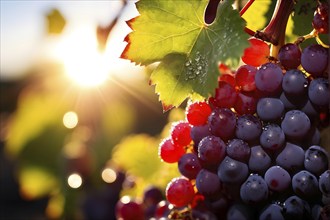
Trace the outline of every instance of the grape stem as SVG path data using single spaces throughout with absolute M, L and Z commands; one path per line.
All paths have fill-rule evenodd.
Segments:
M 271 19 L 269 23 L 265 28 L 263 31 L 257 31 L 255 35 L 254 34 L 255 37 L 268 42 L 272 44 L 271 49 L 271 56 L 276 58 L 279 50 L 285 43 L 285 36 L 286 26 L 290 15 L 293 10 L 294 2 L 294 0 L 278 0 Z
M 329 45 L 328 45 L 323 42 L 322 41 L 319 37 L 318 33 L 314 28 L 310 33 L 303 36 L 298 37 L 296 41 L 293 43 L 298 45 L 300 44 L 304 41 L 311 38 L 315 38 L 317 42 L 317 43 L 326 48 L 329 48 Z

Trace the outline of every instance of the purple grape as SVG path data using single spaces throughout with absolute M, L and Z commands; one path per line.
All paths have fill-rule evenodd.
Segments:
M 226 151 L 227 155 L 233 159 L 243 162 L 245 162 L 249 159 L 250 153 L 250 148 L 248 144 L 242 140 L 240 139 L 231 139 L 227 145 Z
M 149 206 L 153 205 L 157 205 L 158 203 L 164 199 L 162 192 L 160 189 L 154 186 L 150 186 L 144 190 L 143 197 L 143 201 L 144 205 Z
M 213 167 L 217 167 L 224 158 L 225 156 L 226 149 L 226 145 L 221 139 L 221 138 L 214 136 L 208 136 L 203 138 L 200 142 L 198 146 L 198 157 L 203 163 L 203 165 L 207 165 L 206 166 L 211 168 Z
M 198 149 L 198 145 L 199 143 L 204 137 L 212 135 L 210 131 L 209 132 L 209 127 L 206 123 L 205 125 L 199 126 L 192 126 L 191 128 L 190 135 L 194 143 L 194 149 L 197 153 Z
M 330 170 L 327 170 L 321 174 L 319 178 L 319 189 L 322 193 L 324 195 L 328 197 L 330 197 Z
M 286 72 L 283 78 L 282 84 L 282 88 L 285 93 L 292 96 L 297 96 L 304 95 L 307 91 L 308 81 L 305 76 L 300 70 L 294 69 L 295 70 L 290 70 Z
M 219 137 L 224 140 L 226 140 L 231 139 L 234 135 L 236 124 L 236 117 L 235 115 L 230 109 L 226 108 L 215 108 L 212 112 L 210 116 L 208 118 L 208 122 L 210 130 L 212 134 Z
M 221 183 L 218 176 L 214 173 L 204 169 L 201 169 L 196 178 L 196 186 L 198 190 L 198 192 L 206 196 L 211 195 L 219 191 L 221 187 Z
M 303 168 L 304 162 L 304 157 L 305 153 L 303 149 L 300 146 L 290 143 L 287 142 L 284 148 L 281 152 L 277 157 L 276 160 L 276 164 L 282 167 L 286 170 L 291 173 L 295 173 L 299 171 Z
M 312 22 L 313 28 L 319 33 L 324 34 L 328 34 L 329 32 L 329 27 L 328 17 L 324 18 L 321 14 L 317 13 L 315 13 Z
M 247 114 L 249 115 L 244 115 L 239 117 L 237 120 L 236 129 L 235 134 L 236 132 L 236 137 L 245 141 L 248 142 L 254 141 L 258 139 L 262 130 L 262 126 L 260 121 L 257 117 Z
M 310 120 L 307 115 L 303 112 L 299 110 L 291 110 L 286 113 L 281 125 L 283 131 L 287 137 L 295 139 L 300 139 L 304 137 L 308 132 L 310 128 L 311 125 Z
M 268 193 L 269 193 L 267 184 L 263 178 L 257 174 L 251 174 L 243 184 L 241 185 L 240 192 L 241 199 L 246 203 L 251 204 L 256 204 L 264 201 L 268 199 Z
M 312 103 L 311 102 L 309 99 L 305 104 L 300 110 L 306 114 L 310 119 L 311 120 L 313 120 L 317 118 L 319 114 L 319 113 Z
M 283 215 L 283 209 L 280 205 L 276 204 L 270 204 L 262 211 L 259 217 L 259 220 L 285 220 L 284 216 Z
M 271 166 L 266 172 L 264 178 L 269 188 L 270 189 L 274 191 L 281 192 L 282 192 L 289 188 L 291 183 L 291 179 L 290 175 L 286 170 L 279 166 Z
M 255 219 L 252 211 L 251 208 L 243 204 L 235 203 L 230 208 L 227 213 L 227 220 L 253 220 Z
M 297 196 L 293 195 L 295 196 L 290 196 L 290 197 L 286 199 L 283 205 L 285 211 L 284 212 L 286 218 L 289 219 L 303 219 L 304 213 L 304 203 L 302 199 Z
M 202 168 L 197 155 L 193 153 L 186 153 L 188 154 L 184 154 L 179 160 L 178 163 L 178 167 L 179 171 L 181 174 L 189 179 L 195 179 L 198 173 Z
M 295 44 L 290 43 L 283 45 L 280 49 L 278 55 L 278 59 L 281 63 L 284 68 L 287 69 L 293 69 L 297 68 L 300 64 L 301 60 L 301 51 L 299 47 Z
M 308 95 L 311 102 L 316 105 L 319 106 L 327 106 L 329 105 L 330 95 L 329 86 L 329 82 L 327 79 L 323 78 L 318 78 L 311 81 L 308 91 Z
M 299 196 L 305 199 L 311 199 L 316 198 L 319 196 L 319 192 L 318 188 L 319 186 L 317 178 L 311 173 L 310 172 L 306 170 L 302 170 L 294 175 L 292 179 L 292 187 L 294 192 Z
M 264 121 L 275 121 L 280 120 L 285 111 L 285 108 L 283 103 L 280 99 L 274 98 L 262 98 L 258 101 L 257 108 L 257 113 L 260 119 L 261 119 Z
M 328 65 L 328 50 L 320 45 L 316 44 L 314 44 L 307 47 L 302 51 L 301 62 L 302 67 L 309 73 L 313 75 L 315 77 L 320 76 L 325 72 Z
M 226 156 L 224 160 L 221 163 L 218 169 L 218 175 L 220 179 L 223 183 L 238 184 L 242 183 L 246 178 L 248 175 L 248 168 L 246 164 L 233 159 L 227 156 Z
M 323 172 L 327 170 L 328 166 L 328 157 L 327 153 L 322 147 L 318 146 L 312 146 L 306 150 L 305 155 L 304 165 L 306 170 L 316 175 L 317 176 L 321 175 Z
M 258 145 L 251 148 L 251 152 L 250 157 L 248 164 L 251 171 L 254 172 L 261 174 L 262 174 L 270 167 L 271 163 L 271 159 L 268 155 L 262 148 L 262 147 Z
M 270 95 L 274 95 L 278 94 L 281 90 L 282 81 L 283 77 L 282 70 L 279 66 L 273 63 L 266 63 L 261 66 L 256 73 L 255 78 L 255 82 L 257 89 L 264 93 Z
M 279 149 L 284 145 L 285 141 L 285 137 L 284 133 L 280 127 L 276 124 L 270 124 L 265 126 L 260 136 L 260 142 L 261 146 L 268 150 L 273 151 L 275 151 Z

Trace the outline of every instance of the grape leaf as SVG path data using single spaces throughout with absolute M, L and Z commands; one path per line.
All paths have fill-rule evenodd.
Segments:
M 247 40 L 248 36 L 244 31 L 245 21 L 240 17 L 238 12 L 232 8 L 233 0 L 227 0 L 220 3 L 217 10 L 217 16 L 215 20 L 212 24 L 208 25 L 204 23 L 204 12 L 209 0 L 189 1 L 161 0 L 154 1 L 142 0 L 136 3 L 137 8 L 141 15 L 129 21 L 128 24 L 133 30 L 125 39 L 128 43 L 122 54 L 122 58 L 128 59 L 138 64 L 147 65 L 156 62 L 161 62 L 151 75 L 151 82 L 156 85 L 156 91 L 159 95 L 163 105 L 167 108 L 180 105 L 187 97 L 200 99 L 208 96 L 213 93 L 217 85 L 217 77 L 219 76 L 218 63 L 220 61 L 230 66 L 234 66 L 238 65 L 242 52 L 248 45 Z

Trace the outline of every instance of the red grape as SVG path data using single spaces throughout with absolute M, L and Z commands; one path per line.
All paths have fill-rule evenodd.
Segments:
M 193 186 L 189 180 L 183 177 L 179 177 L 171 180 L 171 182 L 167 184 L 166 191 L 166 196 L 168 201 L 172 204 L 179 207 L 188 205 L 193 199 L 195 194 Z
M 181 121 L 176 123 L 175 122 L 172 126 L 171 131 L 171 137 L 174 144 L 182 146 L 187 146 L 191 141 L 190 132 L 191 128 L 188 122 Z
M 177 162 L 180 158 L 185 152 L 184 148 L 183 147 L 173 143 L 170 138 L 169 138 L 162 141 L 159 146 L 159 155 L 162 160 L 168 163 L 173 163 Z
M 254 80 L 257 69 L 253 66 L 247 65 L 243 65 L 237 70 L 235 78 L 236 80 L 236 85 L 243 91 L 251 91 L 255 90 L 256 86 L 255 85 L 255 80 Z
M 208 117 L 211 113 L 211 108 L 208 103 L 204 102 L 196 102 L 191 104 L 187 107 L 186 114 L 187 119 L 190 124 L 196 126 L 203 125 L 207 123 Z

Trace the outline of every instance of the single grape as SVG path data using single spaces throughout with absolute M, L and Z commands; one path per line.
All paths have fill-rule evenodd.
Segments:
M 179 171 L 181 174 L 189 179 L 195 179 L 198 173 L 201 169 L 202 168 L 198 158 L 196 154 L 192 153 L 186 153 L 188 154 L 185 154 L 179 159 L 178 163 L 178 167 Z
M 243 162 L 247 162 L 250 156 L 250 148 L 248 144 L 242 140 L 240 139 L 233 139 L 229 141 L 227 145 L 226 150 L 227 155 L 233 159 Z
M 220 86 L 220 82 L 225 82 L 230 85 L 234 88 L 236 87 L 236 81 L 233 75 L 231 74 L 222 74 L 219 78 L 219 84 Z M 230 69 L 229 72 L 231 72 Z M 220 72 L 221 74 L 221 69 Z
M 204 169 L 201 169 L 196 178 L 196 185 L 198 192 L 206 196 L 208 196 L 216 193 L 220 190 L 221 186 L 221 183 L 218 176 L 214 173 Z
M 293 69 L 297 68 L 300 64 L 301 60 L 301 51 L 299 47 L 295 44 L 290 43 L 283 45 L 280 49 L 278 55 L 278 59 L 281 63 L 284 68 L 288 70 L 289 69 Z
M 291 183 L 291 179 L 290 175 L 286 170 L 279 166 L 271 166 L 266 172 L 264 178 L 269 188 L 270 189 L 277 192 L 282 192 L 286 190 L 290 187 Z
M 317 198 L 319 194 L 318 186 L 319 186 L 317 178 L 311 173 L 306 170 L 302 170 L 294 175 L 292 178 L 292 187 L 294 192 L 299 196 L 305 199 L 310 199 Z
M 321 175 L 323 172 L 327 170 L 329 162 L 327 153 L 322 147 L 318 146 L 312 146 L 306 150 L 305 155 L 304 165 L 306 170 L 312 173 L 317 176 Z
M 251 148 L 251 152 L 248 164 L 249 165 L 249 169 L 253 172 L 255 172 L 259 174 L 263 174 L 271 165 L 271 159 L 267 153 L 263 150 L 261 146 L 257 145 L 258 146 L 254 146 Z
M 295 69 L 293 69 L 286 72 L 283 78 L 282 85 L 283 91 L 287 94 L 293 96 L 297 96 L 304 95 L 307 91 L 308 82 L 306 78 L 303 73 L 299 70 Z
M 261 119 L 264 121 L 278 121 L 283 115 L 285 111 L 285 108 L 283 103 L 280 99 L 274 98 L 262 98 L 258 101 L 257 108 L 257 113 L 260 119 Z
M 234 135 L 236 124 L 236 116 L 230 109 L 226 108 L 214 108 L 212 112 L 208 119 L 208 123 L 211 133 L 217 136 L 226 141 L 226 140 L 231 139 Z
M 313 121 L 318 117 L 319 113 L 315 106 L 314 106 L 310 100 L 308 100 L 305 104 L 300 110 L 306 114 L 310 119 L 312 121 Z
M 325 2 L 320 2 L 320 3 L 317 8 L 317 13 L 321 15 L 321 16 L 325 18 L 328 17 L 329 13 L 329 3 Z
M 300 146 L 287 142 L 284 148 L 281 152 L 277 157 L 276 160 L 276 164 L 282 167 L 286 170 L 291 173 L 295 173 L 299 171 L 303 168 L 304 164 L 304 157 L 305 153 L 303 149 Z
M 185 152 L 185 151 L 183 147 L 173 143 L 171 139 L 170 138 L 166 138 L 168 139 L 165 139 L 160 143 L 159 148 L 158 154 L 160 158 L 164 161 L 168 163 L 173 163 L 177 162 L 180 158 Z
M 301 60 L 301 64 L 304 69 L 315 77 L 320 76 L 324 73 L 328 65 L 328 50 L 320 45 L 316 44 L 314 44 L 305 48 L 302 53 Z
M 312 22 L 313 28 L 319 33 L 324 34 L 328 34 L 329 32 L 329 27 L 328 17 L 324 17 L 320 14 L 319 13 L 315 13 Z
M 308 132 L 310 128 L 311 125 L 310 120 L 307 115 L 303 112 L 299 110 L 291 110 L 286 113 L 281 125 L 283 131 L 287 137 L 295 139 L 300 139 L 304 137 Z
M 209 99 L 210 103 L 214 106 L 220 108 L 232 108 L 236 102 L 237 98 L 237 93 L 234 87 L 227 83 L 228 82 L 220 81 L 219 84 L 218 88 L 216 88 L 215 95 Z
M 191 129 L 190 135 L 194 143 L 194 148 L 196 148 L 195 151 L 197 152 L 198 145 L 201 140 L 205 137 L 211 135 L 212 135 L 209 129 L 209 127 L 207 123 L 206 125 L 198 126 L 192 126 Z
M 203 165 L 205 165 L 210 168 L 215 167 L 217 167 L 224 158 L 226 153 L 226 145 L 221 139 L 221 138 L 214 136 L 208 136 L 203 138 L 200 142 L 198 146 L 198 156 L 203 163 Z
M 246 65 L 241 65 L 236 72 L 235 78 L 236 80 L 236 84 L 242 91 L 246 91 L 247 92 L 252 91 L 256 89 L 255 82 L 255 75 L 257 70 L 254 66 Z
M 193 186 L 189 180 L 184 177 L 179 177 L 172 179 L 168 184 L 166 188 L 166 197 L 169 202 L 175 206 L 179 207 L 188 205 L 192 200 L 193 199 L 195 194 Z
M 267 184 L 263 178 L 257 174 L 251 174 L 241 186 L 240 191 L 240 195 L 242 200 L 246 203 L 251 204 L 255 204 L 260 203 L 268 199 L 268 195 L 269 193 Z
M 242 57 L 242 61 L 247 64 L 253 66 L 257 67 L 264 63 L 268 61 L 268 57 L 270 53 L 270 50 L 268 44 L 261 40 L 256 38 L 250 38 L 249 40 L 250 46 L 244 50 L 244 53 Z
M 283 215 L 283 209 L 280 205 L 276 204 L 270 204 L 260 213 L 259 220 L 285 220 L 284 216 Z
M 324 195 L 328 197 L 330 197 L 330 171 L 329 169 L 327 170 L 320 175 L 319 180 L 319 189 L 322 193 Z
M 284 145 L 285 141 L 285 137 L 284 133 L 281 128 L 281 127 L 276 124 L 269 124 L 264 127 L 262 132 L 260 136 L 260 142 L 261 146 L 268 150 L 273 151 L 275 151 L 279 149 Z
M 141 204 L 131 198 L 132 197 L 126 196 L 124 196 L 117 202 L 115 210 L 117 219 L 132 220 L 143 220 L 144 218 L 144 212 Z
M 240 115 L 249 114 L 253 114 L 256 112 L 257 98 L 256 96 L 255 98 L 255 93 L 240 92 L 238 94 L 236 102 L 234 106 L 235 111 Z
M 327 79 L 323 78 L 318 78 L 311 81 L 308 91 L 308 95 L 311 102 L 316 105 L 319 106 L 327 106 L 329 105 L 330 95 L 329 86 L 329 82 Z
M 221 163 L 218 169 L 218 175 L 220 179 L 221 182 L 229 184 L 239 184 L 243 182 L 246 178 L 248 175 L 248 168 L 246 164 L 233 159 L 227 156 L 226 156 L 224 160 Z
M 297 196 L 293 195 L 286 199 L 283 205 L 284 209 L 284 214 L 287 219 L 303 219 L 304 213 L 304 203 L 302 199 Z
M 180 121 L 179 122 L 173 123 L 171 129 L 171 136 L 173 143 L 181 146 L 185 146 L 189 144 L 190 144 L 191 140 L 190 133 L 191 128 L 188 122 Z
M 143 204 L 147 206 L 156 205 L 161 201 L 164 199 L 163 196 L 162 191 L 158 188 L 154 186 L 149 186 L 144 190 L 143 197 Z
M 248 142 L 254 141 L 258 139 L 262 131 L 262 126 L 260 120 L 256 117 L 252 115 L 249 114 L 245 115 L 239 116 L 237 120 L 235 133 L 237 138 L 245 141 Z
M 261 66 L 258 70 L 255 76 L 255 82 L 256 86 L 259 90 L 265 94 L 272 95 L 276 95 L 280 93 L 278 92 L 281 92 L 282 79 L 283 79 L 282 69 L 277 65 L 273 63 L 266 63 Z
M 202 125 L 206 124 L 207 122 L 208 116 L 211 114 L 212 110 L 208 103 L 204 102 L 197 102 L 189 104 L 186 110 L 186 114 L 187 120 L 190 124 L 195 126 Z

